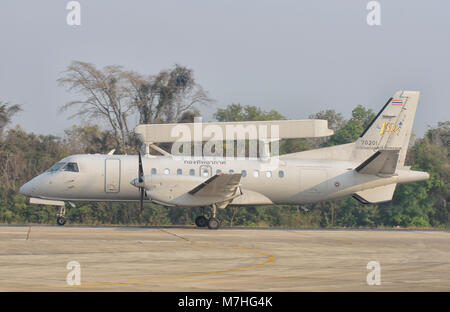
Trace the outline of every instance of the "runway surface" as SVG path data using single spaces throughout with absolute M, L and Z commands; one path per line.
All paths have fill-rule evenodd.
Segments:
M 0 226 L 0 291 L 331 291 L 450 291 L 450 233 L 443 231 L 396 231 L 294 230 L 228 229 L 213 231 L 205 229 L 177 228 L 92 227 L 20 226 Z M 381 285 L 368 286 L 366 279 L 367 275 L 372 270 L 366 268 L 369 261 L 377 261 L 380 265 Z M 66 277 L 74 269 L 67 269 L 67 264 L 73 260 L 80 264 L 81 286 L 67 286 Z

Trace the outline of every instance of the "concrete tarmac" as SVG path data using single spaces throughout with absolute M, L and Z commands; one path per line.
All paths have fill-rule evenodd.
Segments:
M 443 231 L 415 231 L 393 230 L 389 231 L 355 230 L 298 230 L 222 229 L 217 231 L 191 228 L 80 227 L 34 226 L 0 226 L 0 291 L 233 291 L 450 291 L 450 233 Z M 366 267 L 371 260 L 380 263 L 380 285 L 367 285 L 367 275 L 373 270 Z M 66 280 L 68 275 L 75 267 L 67 268 L 68 263 L 74 261 L 79 262 L 81 285 L 69 286 Z

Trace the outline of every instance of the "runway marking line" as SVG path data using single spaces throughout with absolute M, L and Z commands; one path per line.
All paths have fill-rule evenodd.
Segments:
M 169 275 L 154 277 L 117 281 L 87 283 L 79 285 L 75 285 L 55 286 L 58 288 L 82 288 L 87 287 L 110 286 L 132 285 L 136 285 L 148 283 L 149 281 L 158 280 L 172 279 L 187 278 L 220 274 L 222 274 L 248 270 L 258 268 L 270 264 L 276 260 L 275 256 L 268 253 L 252 249 L 234 246 L 225 246 L 216 244 L 196 242 L 176 234 L 163 229 L 159 230 L 179 238 L 186 242 L 188 244 L 205 246 L 209 246 L 217 248 L 223 248 L 236 250 L 261 255 L 267 258 L 265 262 L 252 265 L 245 267 L 236 268 L 225 270 L 206 272 L 192 273 L 176 275 Z

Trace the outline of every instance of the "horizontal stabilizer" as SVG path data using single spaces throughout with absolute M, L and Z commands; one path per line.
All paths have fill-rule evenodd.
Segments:
M 362 191 L 357 193 L 352 196 L 359 201 L 364 204 L 375 203 L 379 203 L 388 201 L 392 200 L 393 195 L 397 184 L 395 183 Z
M 358 172 L 363 174 L 382 175 L 393 175 L 395 172 L 399 155 L 399 150 L 380 150 L 375 153 L 355 169 Z
M 225 200 L 230 198 L 235 195 L 236 191 L 240 184 L 241 174 L 216 174 L 190 191 L 189 190 L 189 194 L 196 196 L 219 197 Z

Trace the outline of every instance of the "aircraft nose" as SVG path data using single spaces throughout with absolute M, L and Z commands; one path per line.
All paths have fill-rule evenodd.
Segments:
M 32 196 L 33 189 L 31 181 L 28 182 L 24 184 L 24 185 L 20 187 L 19 192 L 21 194 L 27 196 Z

